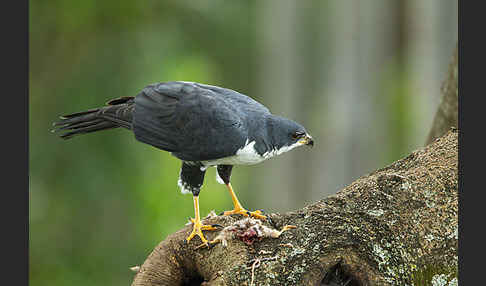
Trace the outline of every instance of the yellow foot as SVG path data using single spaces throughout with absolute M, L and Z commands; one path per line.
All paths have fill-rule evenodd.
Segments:
M 266 216 L 261 214 L 263 213 L 259 210 L 257 210 L 253 212 L 251 212 L 245 209 L 241 208 L 238 208 L 231 211 L 227 211 L 223 212 L 223 215 L 240 214 L 246 216 L 251 216 L 256 218 L 265 220 L 266 218 Z
M 201 222 L 191 218 L 192 219 L 190 219 L 193 224 L 193 229 L 190 235 L 186 238 L 186 242 L 189 243 L 191 239 L 195 236 L 198 235 L 203 243 L 199 246 L 196 248 L 199 248 L 203 246 L 205 246 L 209 247 L 208 241 L 204 236 L 202 232 L 202 230 L 215 230 L 219 229 L 215 226 L 211 225 L 203 225 Z

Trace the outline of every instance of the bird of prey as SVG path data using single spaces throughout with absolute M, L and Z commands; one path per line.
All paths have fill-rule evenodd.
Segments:
M 203 182 L 206 169 L 213 166 L 217 167 L 217 181 L 225 184 L 231 196 L 234 206 L 233 210 L 224 212 L 223 215 L 239 214 L 262 219 L 267 217 L 259 210 L 251 212 L 242 207 L 230 183 L 231 172 L 234 165 L 253 165 L 303 145 L 313 146 L 314 141 L 303 126 L 289 119 L 272 114 L 265 106 L 245 95 L 230 89 L 192 82 L 170 82 L 150 84 L 134 97 L 128 96 L 110 100 L 105 106 L 60 117 L 60 121 L 54 123 L 55 131 L 62 131 L 61 138 L 67 139 L 76 135 L 121 127 L 131 130 L 137 140 L 168 152 L 182 161 L 178 183 L 182 193 L 192 193 L 194 205 L 195 218 L 191 219 L 194 229 L 186 239 L 188 243 L 194 236 L 198 235 L 205 246 L 208 242 L 201 230 L 216 230 L 215 226 L 201 224 L 199 210 L 199 195 Z

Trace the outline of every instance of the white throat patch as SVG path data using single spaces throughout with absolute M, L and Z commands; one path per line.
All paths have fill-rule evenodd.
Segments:
M 305 145 L 303 143 L 297 142 L 291 145 L 283 147 L 279 149 L 273 149 L 261 155 L 258 154 L 254 147 L 256 143 L 255 141 L 249 142 L 248 138 L 245 145 L 237 151 L 235 155 L 214 160 L 202 161 L 205 166 L 213 166 L 222 164 L 227 165 L 251 165 L 256 164 L 273 157 L 289 151 L 299 146 Z
M 263 154 L 263 157 L 266 159 L 276 156 L 289 151 L 299 146 L 305 145 L 303 144 L 305 143 L 300 143 L 298 140 L 297 142 L 293 144 L 288 146 L 284 146 L 279 149 L 274 149 Z

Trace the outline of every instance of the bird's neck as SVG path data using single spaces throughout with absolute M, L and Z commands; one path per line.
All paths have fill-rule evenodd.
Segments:
M 281 149 L 283 147 L 281 143 L 277 140 L 278 136 L 281 131 L 279 127 L 279 122 L 282 120 L 281 117 L 274 115 L 270 115 L 267 119 L 266 126 L 267 138 L 269 138 L 269 142 L 267 142 L 268 147 L 268 151 Z

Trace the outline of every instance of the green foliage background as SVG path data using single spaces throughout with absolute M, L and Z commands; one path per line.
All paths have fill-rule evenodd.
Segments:
M 114 97 L 136 95 L 146 84 L 176 80 L 193 81 L 228 87 L 249 95 L 271 107 L 272 103 L 256 92 L 258 66 L 256 54 L 257 1 L 184 1 L 145 0 L 141 1 L 108 0 L 100 1 L 36 0 L 29 3 L 29 181 L 29 263 L 30 285 L 128 285 L 134 276 L 129 267 L 141 264 L 156 244 L 169 234 L 181 228 L 193 214 L 192 196 L 180 194 L 177 184 L 180 162 L 169 154 L 136 141 L 133 135 L 125 130 L 112 130 L 79 137 L 64 141 L 50 132 L 52 122 L 61 115 L 98 107 Z M 406 76 L 399 71 L 387 74 L 382 93 L 373 99 L 387 110 L 391 122 L 386 125 L 392 135 L 387 139 L 389 146 L 375 163 L 378 168 L 408 153 L 410 149 L 403 137 L 417 123 L 410 114 Z M 225 188 L 214 181 L 215 171 L 212 167 L 207 173 L 201 197 L 201 213 L 204 217 L 213 208 L 217 213 L 232 208 L 231 200 Z M 250 209 L 262 207 L 256 191 L 248 191 L 259 183 L 252 179 L 264 167 L 242 168 L 233 174 L 232 180 L 241 201 Z M 314 118 L 313 129 L 325 128 L 319 120 L 328 115 L 317 112 L 308 118 Z M 306 36 L 313 51 L 313 32 Z M 320 76 L 311 70 L 309 74 L 316 78 Z M 317 1 L 315 7 L 326 8 Z M 324 51 L 321 56 L 326 60 Z
M 134 275 L 127 268 L 141 263 L 155 245 L 168 234 L 180 229 L 193 214 L 192 197 L 182 195 L 177 186 L 180 162 L 165 152 L 159 152 L 153 147 L 136 142 L 133 135 L 123 130 L 115 130 L 65 141 L 50 133 L 51 123 L 60 115 L 96 107 L 114 97 L 135 95 L 148 83 L 175 80 L 197 81 L 232 87 L 246 93 L 251 90 L 250 77 L 251 62 L 247 61 L 251 42 L 251 3 L 242 2 L 218 7 L 218 13 L 212 13 L 187 1 L 72 1 L 30 1 L 30 95 L 29 99 L 30 175 L 30 285 L 127 285 Z M 231 201 L 225 188 L 215 182 L 213 169 L 208 172 L 205 190 L 201 195 L 201 212 L 204 216 L 212 209 L 222 211 L 231 208 Z M 240 189 L 246 188 L 244 171 L 233 179 Z M 220 5 L 223 1 L 214 1 L 207 9 Z M 228 21 L 229 16 L 237 14 L 239 18 Z

